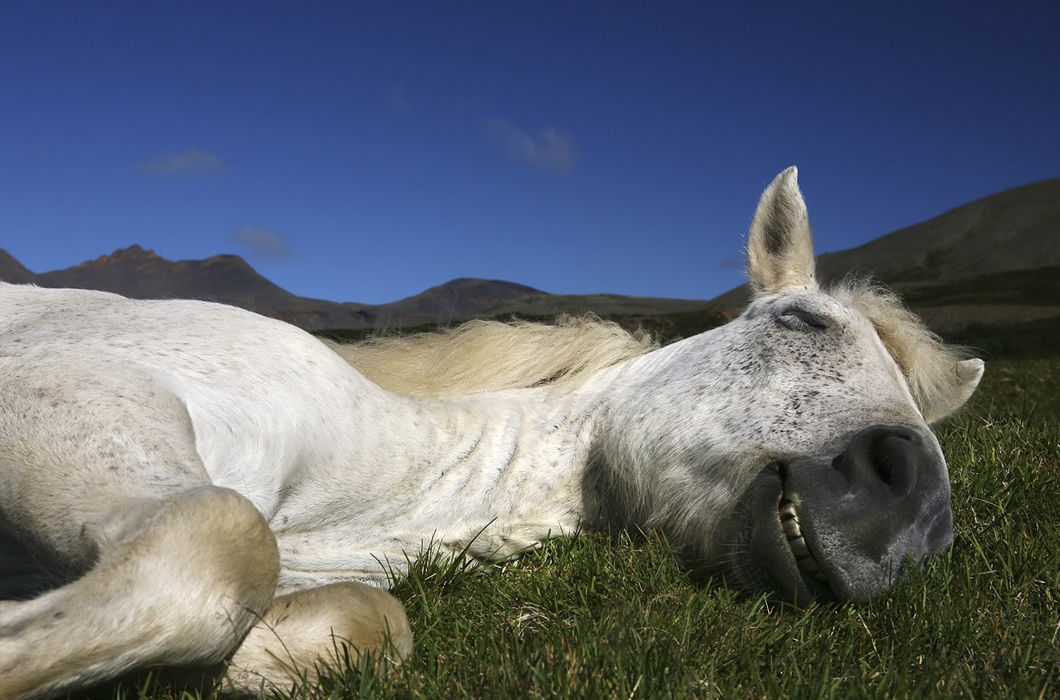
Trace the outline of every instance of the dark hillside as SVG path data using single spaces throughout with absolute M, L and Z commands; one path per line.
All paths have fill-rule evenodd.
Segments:
M 826 281 L 851 272 L 869 273 L 899 289 L 1010 271 L 1060 265 L 1060 179 L 1052 179 L 1015 188 L 970 202 L 929 220 L 888 234 L 855 248 L 821 255 L 818 260 L 819 277 Z
M 37 281 L 41 286 L 98 289 L 134 298 L 196 298 L 220 301 L 250 308 L 289 304 L 295 297 L 257 273 L 242 258 L 232 255 L 221 255 L 201 260 L 170 261 L 149 250 L 134 245 L 66 269 L 37 274 Z
M 15 283 L 30 283 L 35 281 L 35 275 L 23 266 L 12 256 L 6 251 L 0 248 L 0 280 Z

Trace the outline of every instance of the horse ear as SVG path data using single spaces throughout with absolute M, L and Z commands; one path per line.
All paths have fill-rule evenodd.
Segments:
M 945 386 L 938 387 L 927 399 L 922 407 L 925 420 L 929 423 L 933 423 L 950 415 L 963 406 L 975 390 L 979 383 L 986 367 L 981 359 L 974 358 L 956 362 L 954 373 Z
M 806 207 L 797 183 L 797 168 L 792 166 L 779 174 L 762 195 L 750 228 L 747 247 L 747 277 L 756 296 L 776 293 L 789 288 L 816 289 L 813 248 Z

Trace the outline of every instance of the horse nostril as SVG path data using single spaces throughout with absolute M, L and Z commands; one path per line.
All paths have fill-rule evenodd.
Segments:
M 902 435 L 886 435 L 880 437 L 872 443 L 870 450 L 871 465 L 875 470 L 877 476 L 884 484 L 891 485 L 902 478 L 910 465 L 915 466 L 915 460 L 911 459 L 909 438 Z
M 922 450 L 918 436 L 911 429 L 895 426 L 872 426 L 856 434 L 843 454 L 837 461 L 837 468 L 847 476 L 852 488 L 864 487 L 872 489 L 884 486 L 896 497 L 904 496 L 911 491 L 916 481 L 918 457 Z

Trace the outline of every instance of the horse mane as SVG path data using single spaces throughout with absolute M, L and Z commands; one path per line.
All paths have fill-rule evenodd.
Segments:
M 947 344 L 926 326 L 922 319 L 906 307 L 897 294 L 869 278 L 847 277 L 829 290 L 829 294 L 855 308 L 871 322 L 884 345 L 902 371 L 915 401 L 927 416 L 929 407 L 948 404 L 953 390 L 956 368 L 959 362 L 972 356 L 967 348 Z
M 372 381 L 389 390 L 407 395 L 446 396 L 550 385 L 566 389 L 581 384 L 597 371 L 653 350 L 659 345 L 644 332 L 630 333 L 617 324 L 591 315 L 580 317 L 563 315 L 553 324 L 519 321 L 507 322 L 474 320 L 453 328 L 404 336 L 380 336 L 352 343 L 323 340 L 336 353 Z M 895 293 L 868 278 L 848 277 L 826 291 L 866 316 L 904 375 L 916 403 L 926 415 L 929 408 L 948 403 L 957 363 L 971 355 L 964 347 L 947 345 L 905 306 Z
M 384 336 L 353 343 L 324 342 L 363 375 L 386 389 L 407 395 L 446 396 L 538 386 L 553 385 L 568 388 L 582 383 L 599 370 L 650 351 L 658 346 L 645 332 L 631 334 L 615 323 L 604 321 L 594 316 L 575 317 L 563 315 L 553 325 L 521 321 L 507 322 L 475 320 L 454 328 L 405 336 Z

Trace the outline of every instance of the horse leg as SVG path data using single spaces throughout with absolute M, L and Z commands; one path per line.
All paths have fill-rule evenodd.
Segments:
M 301 680 L 314 680 L 319 673 L 321 661 L 336 664 L 372 658 L 382 668 L 399 663 L 412 652 L 412 634 L 402 604 L 389 593 L 364 584 L 351 582 L 333 584 L 280 596 L 273 603 L 261 621 L 254 626 L 231 660 L 227 674 L 228 689 L 256 694 L 263 688 L 286 688 Z
M 152 665 L 203 666 L 219 663 L 232 653 L 249 630 L 259 620 L 273 598 L 279 568 L 276 542 L 263 517 L 248 500 L 231 490 L 199 485 L 159 499 L 127 499 L 110 508 L 91 533 L 98 552 L 95 565 L 78 580 L 28 601 L 7 604 L 0 609 L 0 698 L 49 695 L 110 679 L 135 668 Z

